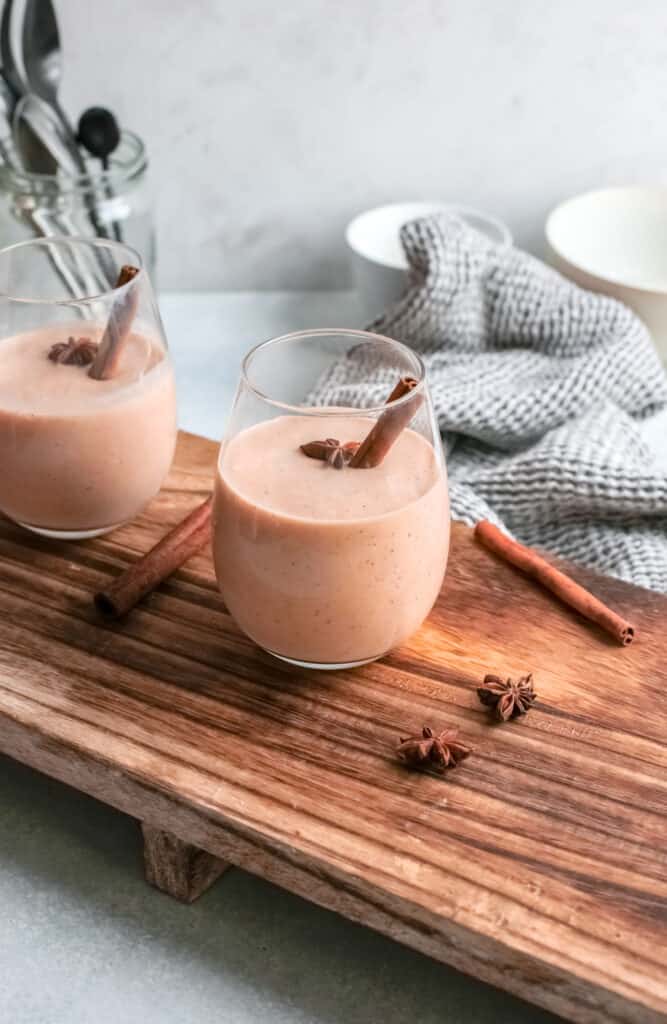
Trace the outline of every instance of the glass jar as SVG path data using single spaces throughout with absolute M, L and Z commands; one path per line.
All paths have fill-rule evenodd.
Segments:
M 99 160 L 83 153 L 88 173 L 79 176 L 34 174 L 24 171 L 9 135 L 2 140 L 3 161 L 0 165 L 0 248 L 35 237 L 72 235 L 82 237 L 100 237 L 122 242 L 138 251 L 149 274 L 153 277 L 155 266 L 155 238 L 146 149 L 141 139 L 131 131 L 123 131 L 119 145 L 109 159 L 109 168 L 104 170 Z

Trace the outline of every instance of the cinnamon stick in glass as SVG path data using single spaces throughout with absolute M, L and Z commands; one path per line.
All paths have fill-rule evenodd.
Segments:
M 126 614 L 147 594 L 156 588 L 161 582 L 210 541 L 212 503 L 213 499 L 211 495 L 178 524 L 146 554 L 133 564 L 106 588 L 95 595 L 94 602 L 99 612 L 110 618 L 119 618 Z
M 108 321 L 94 360 L 88 372 L 89 377 L 99 380 L 111 379 L 117 371 L 119 358 L 130 333 L 137 309 L 138 301 L 138 289 L 132 288 L 125 294 L 115 297 L 112 303 Z M 128 265 L 121 266 L 115 289 L 121 288 L 130 282 L 139 272 L 138 268 Z
M 635 635 L 634 627 L 570 577 L 550 564 L 535 551 L 513 540 L 487 520 L 483 520 L 475 526 L 475 537 L 486 547 L 527 574 L 553 593 L 562 601 L 585 617 L 598 625 L 621 644 L 626 646 L 633 642 Z
M 350 468 L 372 468 L 379 465 L 402 432 L 412 420 L 423 400 L 423 394 L 416 394 L 414 398 L 394 408 L 388 408 L 378 419 L 349 462 Z M 389 404 L 408 394 L 418 386 L 418 380 L 406 376 L 399 380 L 386 401 Z

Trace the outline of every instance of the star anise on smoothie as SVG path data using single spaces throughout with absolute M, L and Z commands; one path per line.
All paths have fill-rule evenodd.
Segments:
M 50 360 L 60 364 L 83 366 L 91 364 L 94 360 L 98 347 L 97 343 L 86 337 L 75 338 L 71 335 L 66 342 L 58 342 L 51 346 L 48 356 Z
M 462 760 L 470 755 L 472 748 L 458 739 L 458 728 L 449 728 L 435 734 L 429 726 L 424 726 L 420 734 L 406 738 L 402 738 L 397 748 L 397 756 L 410 767 L 429 768 L 442 772 L 447 768 L 455 767 Z
M 532 673 L 514 680 L 508 677 L 505 681 L 498 676 L 489 674 L 485 676 L 484 685 L 478 688 L 477 693 L 481 703 L 493 709 L 496 716 L 499 720 L 504 721 L 526 714 L 535 701 L 536 695 L 533 684 Z
M 338 439 L 329 438 L 310 442 L 300 446 L 300 450 L 308 457 L 325 461 L 336 469 L 342 469 L 348 464 L 359 446 L 359 442 L 348 442 L 342 445 Z

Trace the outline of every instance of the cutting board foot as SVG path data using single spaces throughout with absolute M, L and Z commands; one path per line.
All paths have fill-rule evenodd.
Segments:
M 146 880 L 152 885 L 183 903 L 192 903 L 211 887 L 220 876 L 230 865 L 201 849 L 184 842 L 171 833 L 142 822 L 141 826 L 144 843 L 144 863 Z

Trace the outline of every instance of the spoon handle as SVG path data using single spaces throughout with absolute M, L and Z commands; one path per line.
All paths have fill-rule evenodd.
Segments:
M 85 282 L 76 277 L 72 269 L 67 266 L 61 258 L 56 247 L 48 247 L 48 257 L 67 288 L 72 297 L 78 297 L 86 287 Z M 46 238 L 53 234 L 53 230 L 41 211 L 35 210 L 24 210 L 23 215 L 33 228 L 37 236 Z
M 85 161 L 77 144 L 75 135 L 71 124 L 67 115 L 55 95 L 52 99 L 46 100 L 55 112 L 61 124 L 63 131 L 63 137 L 72 158 L 81 174 L 86 174 L 87 170 Z
M 55 95 L 50 101 L 51 105 L 62 125 L 65 144 L 81 175 L 88 175 L 88 168 L 78 145 L 72 125 L 66 113 Z M 85 196 L 85 202 L 89 218 L 95 232 L 99 237 L 106 238 L 111 237 L 106 227 L 99 217 L 95 207 L 95 197 L 91 187 L 90 193 Z
M 122 243 L 124 240 L 120 223 L 116 220 L 111 220 L 111 229 L 115 240 Z M 115 194 L 112 185 L 107 181 L 104 187 L 105 196 L 109 201 L 113 201 Z M 104 172 L 108 172 L 110 165 L 108 156 L 101 159 L 102 168 Z

